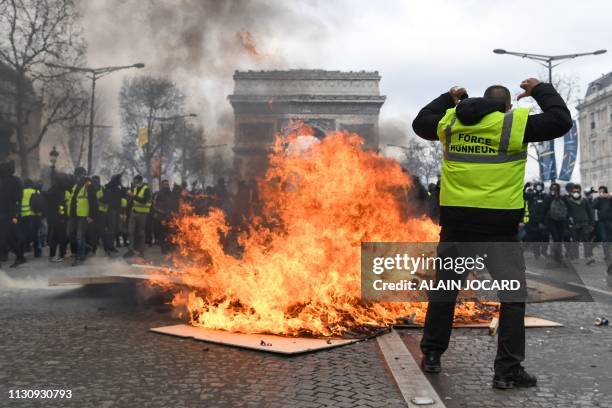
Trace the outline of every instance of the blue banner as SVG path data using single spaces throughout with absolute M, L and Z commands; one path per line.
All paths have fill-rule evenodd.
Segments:
M 557 175 L 554 145 L 554 140 L 540 142 L 537 146 L 539 156 L 540 174 L 543 181 L 555 180 Z
M 574 119 L 572 129 L 564 136 L 564 152 L 562 164 L 559 175 L 559 180 L 568 181 L 570 180 L 575 164 L 577 155 L 578 143 L 578 137 L 577 124 Z

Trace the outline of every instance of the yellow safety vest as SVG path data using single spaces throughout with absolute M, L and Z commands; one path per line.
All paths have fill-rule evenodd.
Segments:
M 42 213 L 34 212 L 31 208 L 31 198 L 33 194 L 40 194 L 38 190 L 33 188 L 24 188 L 21 203 L 21 217 L 34 216 L 40 216 Z
M 477 125 L 464 125 L 456 116 L 455 107 L 447 110 L 445 115 L 438 124 L 437 132 L 443 147 L 443 156 L 441 180 L 440 205 L 495 209 L 520 209 L 524 208 L 523 191 L 527 153 L 527 144 L 523 143 L 524 133 L 530 108 L 518 108 L 507 113 L 495 112 L 485 115 Z
M 89 205 L 89 201 L 87 191 L 89 183 L 85 183 L 76 194 L 77 194 L 76 201 L 76 217 L 89 217 L 90 211 Z M 66 212 L 68 216 L 72 216 L 71 211 L 71 203 L 77 187 L 76 183 L 72 188 L 67 197 Z
M 150 197 L 146 203 L 142 203 L 135 200 L 133 202 L 133 211 L 137 213 L 149 214 L 152 201 Z M 140 198 L 144 198 L 144 194 L 147 189 L 148 191 L 148 185 L 144 184 L 140 187 L 140 191 L 138 191 L 137 187 L 133 187 L 132 192 L 134 196 Z
M 64 203 L 60 205 L 58 209 L 58 213 L 61 215 L 67 215 L 68 210 L 66 209 L 69 207 L 70 203 L 71 192 L 69 191 L 65 191 L 64 196 Z
M 102 202 L 101 200 L 103 196 L 104 192 L 104 190 L 102 187 L 96 191 L 96 195 L 98 202 L 98 210 L 103 213 L 106 213 L 108 210 L 108 206 L 107 204 Z

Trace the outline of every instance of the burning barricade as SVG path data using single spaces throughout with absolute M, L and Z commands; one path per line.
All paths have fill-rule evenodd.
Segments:
M 238 238 L 242 251 L 240 256 L 228 253 L 223 244 L 230 228 L 222 211 L 214 210 L 204 217 L 187 210 L 174 221 L 176 232 L 174 239 L 179 249 L 174 261 L 177 270 L 155 280 L 175 291 L 172 304 L 184 312 L 193 326 L 244 333 L 263 333 L 294 336 L 339 337 L 347 338 L 366 337 L 386 329 L 400 318 L 408 316 L 415 321 L 422 321 L 427 307 L 425 302 L 393 303 L 363 303 L 360 298 L 360 244 L 364 241 L 391 242 L 436 242 L 440 228 L 426 217 L 410 219 L 405 192 L 412 180 L 395 161 L 361 149 L 362 140 L 358 135 L 344 132 L 331 133 L 321 140 L 314 138 L 305 126 L 277 139 L 269 158 L 269 168 L 264 178 L 257 182 L 262 205 L 262 214 L 251 219 Z M 458 317 L 495 313 L 490 307 L 483 309 L 474 305 L 459 305 Z

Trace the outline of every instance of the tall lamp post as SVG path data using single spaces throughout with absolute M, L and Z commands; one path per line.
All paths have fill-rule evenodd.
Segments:
M 88 149 L 88 155 L 87 170 L 88 174 L 91 174 L 92 168 L 93 144 L 94 114 L 96 81 L 102 77 L 116 71 L 133 68 L 145 68 L 145 63 L 137 63 L 125 66 L 114 66 L 95 68 L 91 68 L 71 66 L 67 66 L 47 63 L 46 65 L 50 67 L 65 69 L 72 72 L 82 72 L 89 75 L 86 76 L 92 81 L 89 122 Z
M 49 158 L 51 167 L 51 173 L 50 177 L 51 179 L 51 183 L 53 186 L 55 180 L 56 164 L 59 153 L 56 149 L 56 146 L 53 146 L 52 149 L 49 154 Z
M 570 59 L 574 59 L 578 57 L 603 54 L 607 52 L 607 50 L 603 49 L 592 52 L 560 55 L 547 55 L 518 52 L 508 51 L 504 49 L 495 49 L 492 51 L 496 54 L 504 54 L 516 56 L 533 60 L 539 64 L 547 68 L 548 70 L 549 83 L 552 83 L 552 68 L 553 68 Z M 554 63 L 559 60 L 561 62 Z
M 584 56 L 599 55 L 606 53 L 608 50 L 602 49 L 592 52 L 570 54 L 558 55 L 548 55 L 527 53 L 508 51 L 504 49 L 495 49 L 492 51 L 496 54 L 505 54 L 530 59 L 543 66 L 548 69 L 548 80 L 551 85 L 552 83 L 552 69 L 555 67 L 568 60 Z M 540 162 L 540 152 L 536 149 L 538 153 L 538 165 L 540 173 L 540 178 L 543 182 L 544 178 L 543 169 Z M 551 144 L 552 153 L 554 156 L 554 145 Z M 554 143 L 552 140 L 548 143 Z
M 184 172 L 185 161 L 186 143 L 186 126 L 185 119 L 190 118 L 194 118 L 198 116 L 197 114 L 193 113 L 182 115 L 177 115 L 166 117 L 153 117 L 152 119 L 160 122 L 167 122 L 174 121 L 178 119 L 184 119 L 183 125 L 182 144 L 182 166 L 181 171 Z M 159 169 L 158 182 L 161 187 L 162 171 L 162 165 L 164 149 L 163 123 L 162 124 L 162 129 L 160 141 L 160 156 Z M 180 175 L 183 176 L 183 174 Z

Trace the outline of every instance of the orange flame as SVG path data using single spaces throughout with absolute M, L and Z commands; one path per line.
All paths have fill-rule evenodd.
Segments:
M 422 321 L 426 310 L 426 302 L 361 304 L 360 299 L 360 245 L 361 241 L 436 242 L 440 228 L 427 218 L 416 219 L 406 217 L 406 190 L 411 181 L 396 162 L 361 148 L 363 141 L 358 135 L 342 132 L 335 132 L 307 147 L 292 148 L 309 130 L 290 126 L 289 137 L 277 138 L 270 156 L 270 167 L 264 179 L 257 181 L 262 203 L 261 215 L 252 217 L 247 228 L 240 232 L 238 241 L 243 249 L 241 256 L 230 256 L 227 242 L 231 232 L 222 210 L 214 209 L 205 217 L 188 212 L 176 219 L 176 240 L 181 254 L 175 260 L 181 272 L 172 277 L 193 289 L 176 293 L 172 304 L 188 311 L 191 324 L 208 328 L 250 333 L 268 333 L 290 335 L 344 336 L 363 326 L 381 327 L 394 323 L 398 317 L 409 316 Z
M 236 32 L 236 38 L 244 50 L 250 55 L 258 59 L 266 58 L 270 56 L 269 54 L 263 53 L 258 50 L 256 42 L 253 35 L 248 31 L 243 31 L 239 32 Z

